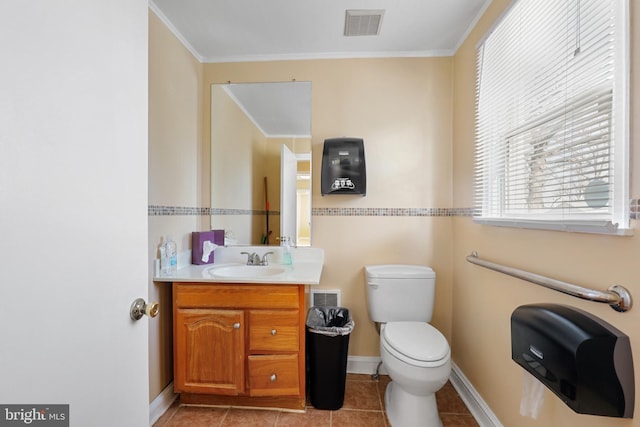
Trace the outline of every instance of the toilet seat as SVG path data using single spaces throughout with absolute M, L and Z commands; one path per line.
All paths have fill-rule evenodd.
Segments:
M 435 328 L 429 324 L 424 322 L 390 322 L 385 325 L 381 333 L 382 337 L 381 341 L 387 351 L 404 362 L 419 367 L 432 367 L 439 366 L 447 362 L 450 357 L 450 349 L 445 337 Z

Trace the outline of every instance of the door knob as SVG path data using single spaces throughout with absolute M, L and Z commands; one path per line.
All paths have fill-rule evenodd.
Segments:
M 159 303 L 155 302 L 153 303 L 147 304 L 144 299 L 138 297 L 132 304 L 130 310 L 130 316 L 132 320 L 138 320 L 142 318 L 145 314 L 152 318 L 156 317 L 159 311 Z

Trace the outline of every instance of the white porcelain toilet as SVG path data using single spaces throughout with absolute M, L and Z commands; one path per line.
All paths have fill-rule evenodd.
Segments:
M 380 324 L 380 350 L 382 362 L 392 381 L 387 387 L 385 394 L 385 403 L 388 419 L 393 427 L 442 427 L 436 403 L 435 392 L 444 386 L 448 380 L 451 370 L 450 349 L 445 337 L 436 329 L 428 323 L 432 318 L 435 290 L 435 273 L 430 267 L 414 265 L 372 265 L 365 267 L 367 286 L 367 300 L 369 315 L 373 321 Z

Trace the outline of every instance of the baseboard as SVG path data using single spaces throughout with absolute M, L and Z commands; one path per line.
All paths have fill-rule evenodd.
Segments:
M 481 427 L 503 427 L 501 423 L 456 364 L 452 362 L 452 369 L 450 381 L 473 416 Z M 381 359 L 377 357 L 348 356 L 347 372 L 357 374 L 371 374 L 375 373 Z M 380 369 L 380 374 L 387 374 L 383 364 Z
M 179 395 L 173 392 L 173 381 L 150 403 L 149 409 L 150 427 L 167 411 L 174 401 Z
M 450 378 L 452 384 L 465 404 L 480 426 L 481 427 L 503 427 L 499 420 L 475 389 L 457 365 L 452 362 L 452 370 Z
M 360 374 L 374 374 L 381 360 L 380 357 L 371 357 L 353 356 L 349 356 L 347 363 L 347 373 Z M 386 371 L 382 365 L 380 368 L 380 374 L 386 374 Z

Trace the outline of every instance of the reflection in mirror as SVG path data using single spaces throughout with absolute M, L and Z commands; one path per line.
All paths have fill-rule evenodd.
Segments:
M 225 229 L 228 238 L 227 244 L 263 244 L 278 245 L 280 235 L 288 235 L 295 246 L 311 246 L 311 82 L 306 82 L 218 84 L 211 87 L 211 229 Z M 295 159 L 286 168 L 281 155 L 285 146 Z M 282 193 L 282 187 L 289 188 L 286 198 Z M 290 178 L 285 182 L 285 175 Z

